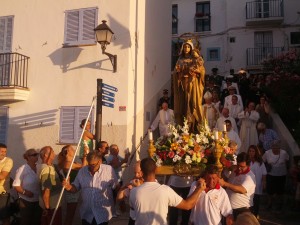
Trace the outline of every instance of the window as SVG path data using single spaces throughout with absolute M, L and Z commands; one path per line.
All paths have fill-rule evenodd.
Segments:
M 6 144 L 6 140 L 8 125 L 8 107 L 0 107 L 0 143 L 2 143 Z
M 82 132 L 82 129 L 80 128 L 80 124 L 82 120 L 86 118 L 90 109 L 90 107 L 79 106 L 75 107 L 69 106 L 63 106 L 62 108 L 61 106 L 60 117 L 60 126 L 59 139 L 60 143 L 68 143 L 72 144 L 74 143 L 78 143 L 79 140 Z M 91 121 L 91 131 L 93 130 L 94 126 L 94 110 L 92 110 L 89 120 Z
M 211 30 L 211 26 L 210 7 L 210 2 L 197 2 L 196 5 L 195 24 L 195 32 L 200 32 L 209 31 Z
M 9 52 L 11 52 L 12 44 L 12 40 L 13 22 L 13 16 L 7 16 L 5 17 L 0 17 L 0 53 Z
M 178 6 L 179 5 L 176 4 L 172 5 L 172 34 L 178 34 Z
M 70 46 L 86 44 L 96 44 L 94 29 L 97 25 L 97 8 L 87 8 L 85 9 L 72 10 L 66 11 L 65 20 L 65 36 L 64 45 L 66 46 Z
M 300 43 L 300 32 L 291 32 L 290 35 L 290 41 L 292 45 L 299 45 Z
M 220 58 L 220 48 L 208 48 L 207 51 L 207 61 L 218 61 L 222 60 Z
M 230 43 L 235 43 L 235 37 L 230 37 L 229 40 Z

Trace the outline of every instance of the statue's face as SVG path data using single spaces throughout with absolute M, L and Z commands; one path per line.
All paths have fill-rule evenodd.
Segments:
M 185 55 L 190 53 L 191 51 L 191 46 L 188 44 L 184 44 L 183 49 L 183 51 Z

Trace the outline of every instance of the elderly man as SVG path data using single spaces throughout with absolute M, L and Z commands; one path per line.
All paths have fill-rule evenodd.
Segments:
M 42 163 L 41 165 L 38 165 L 37 172 L 38 177 L 40 181 L 41 189 L 41 194 L 40 205 L 43 211 L 41 222 L 42 225 L 48 225 L 50 222 L 55 208 L 58 201 L 61 190 L 62 189 L 60 180 L 58 175 L 53 165 L 53 162 L 55 158 L 55 154 L 53 149 L 49 146 L 44 146 L 40 152 L 40 156 Z M 62 224 L 62 215 L 61 208 L 59 207 L 53 221 L 54 225 Z
M 206 188 L 205 181 L 202 179 L 199 180 L 194 191 L 185 201 L 172 189 L 166 185 L 162 185 L 157 182 L 155 178 L 156 163 L 150 158 L 146 158 L 141 161 L 141 168 L 143 175 L 144 183 L 138 187 L 135 188 L 131 191 L 129 203 L 131 208 L 135 211 L 136 217 L 135 225 L 167 225 L 167 220 L 168 206 L 170 206 L 182 209 L 187 210 L 191 209 L 195 204 L 200 194 Z
M 222 216 L 226 217 L 226 225 L 231 225 L 233 221 L 232 216 L 232 210 L 227 193 L 219 184 L 219 178 L 218 174 L 219 172 L 217 167 L 213 165 L 209 165 L 206 169 L 204 177 L 207 187 L 200 195 L 195 206 L 192 210 L 190 220 L 193 225 L 203 225 L 201 224 L 210 225 L 220 225 L 221 223 Z M 195 182 L 191 185 L 190 193 L 192 193 L 196 187 Z
M 0 222 L 1 220 L 3 225 L 8 225 L 10 224 L 9 205 L 9 199 L 10 179 L 10 173 L 13 166 L 13 160 L 5 155 L 7 155 L 7 147 L 4 143 L 0 143 Z
M 112 196 L 112 190 L 118 186 L 118 182 L 114 171 L 111 166 L 102 164 L 102 156 L 97 152 L 90 152 L 87 156 L 88 165 L 80 169 L 74 181 L 71 185 L 68 181 L 64 181 L 63 184 L 66 190 L 74 193 L 81 190 L 82 199 L 82 203 L 80 209 L 80 213 L 82 221 L 82 225 L 107 225 L 109 221 L 112 217 L 112 204 L 111 200 Z
M 243 152 L 237 155 L 237 170 L 232 173 L 229 178 L 228 182 L 222 179 L 219 180 L 220 185 L 226 189 L 230 202 L 233 209 L 233 213 L 234 219 L 240 214 L 244 212 L 250 212 L 250 208 L 253 204 L 253 200 L 255 189 L 256 184 L 255 183 L 255 176 L 250 169 L 250 162 L 247 156 L 247 153 Z
M 162 108 L 158 113 L 152 124 L 150 128 L 153 132 L 159 125 L 159 128 L 160 136 L 164 136 L 168 135 L 169 131 L 168 125 L 174 123 L 174 114 L 173 110 L 168 108 L 168 104 L 167 102 L 163 102 L 162 104 Z

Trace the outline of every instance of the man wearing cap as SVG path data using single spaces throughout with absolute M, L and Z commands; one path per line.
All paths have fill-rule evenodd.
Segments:
M 7 146 L 4 144 L 0 143 L 0 222 L 1 220 L 3 225 L 8 225 L 10 224 L 9 199 L 10 177 L 10 173 L 13 166 L 13 160 L 5 155 L 7 155 Z
M 163 101 L 162 108 L 158 113 L 151 126 L 150 128 L 153 132 L 158 126 L 159 128 L 160 136 L 163 136 L 168 135 L 169 131 L 168 125 L 170 124 L 174 124 L 174 114 L 173 110 L 168 108 L 168 103 Z
M 213 129 L 215 127 L 218 116 L 218 110 L 217 110 L 212 102 L 212 96 L 211 92 L 207 91 L 204 95 L 205 104 L 203 104 L 203 108 L 204 116 L 207 121 L 210 128 L 211 129 Z
M 159 101 L 158 105 L 159 109 L 162 109 L 162 106 L 163 102 L 167 102 L 168 103 L 168 107 L 171 108 L 171 100 L 168 95 L 168 91 L 169 90 L 165 89 L 163 91 L 163 97 L 160 98 Z

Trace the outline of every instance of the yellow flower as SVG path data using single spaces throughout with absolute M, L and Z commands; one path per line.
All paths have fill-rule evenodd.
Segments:
M 172 143 L 171 146 L 171 150 L 177 150 L 178 146 L 178 144 L 176 143 Z

